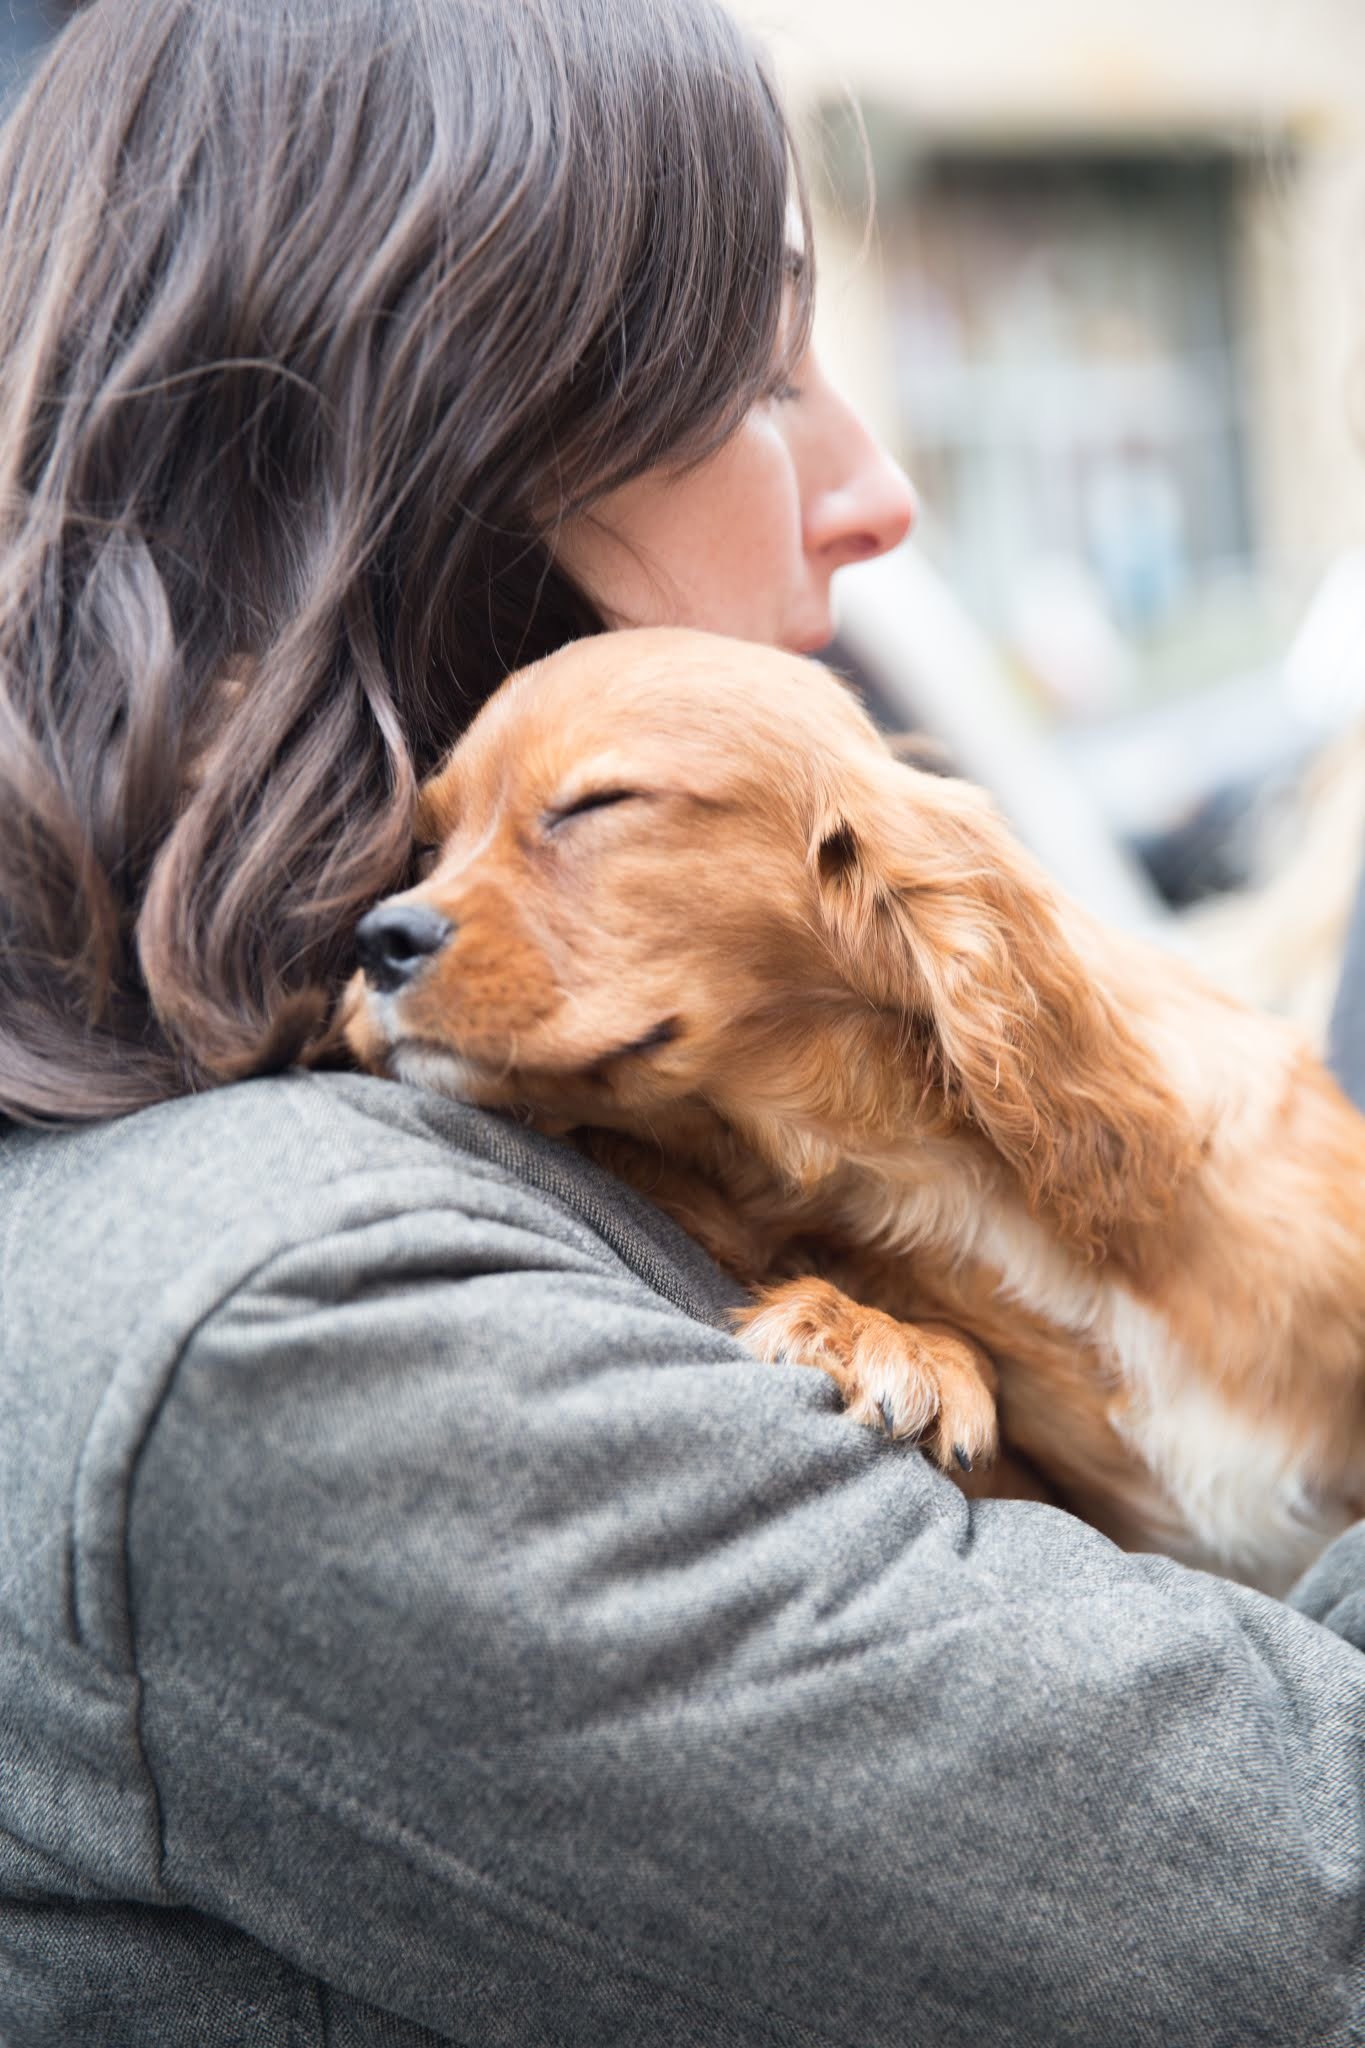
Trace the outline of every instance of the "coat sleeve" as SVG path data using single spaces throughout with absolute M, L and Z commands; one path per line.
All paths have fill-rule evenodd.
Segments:
M 316 1235 L 260 1264 L 193 1333 L 142 1448 L 128 1510 L 128 1585 L 145 1751 L 156 1784 L 168 1896 L 234 1925 L 350 1995 L 481 2048 L 728 2044 L 1200 2043 L 1202 2048 L 1356 2040 L 1365 2002 L 1365 1657 L 1305 1613 L 1159 1559 L 1126 1556 L 1061 1512 L 1025 1503 L 969 1504 L 918 1456 L 847 1423 L 819 1375 L 759 1366 L 556 1226 L 551 1204 L 513 1207 L 471 1198 L 359 1221 L 321 1202 Z

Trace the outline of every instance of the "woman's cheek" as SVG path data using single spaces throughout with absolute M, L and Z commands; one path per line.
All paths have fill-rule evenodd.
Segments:
M 802 557 L 802 505 L 797 467 L 784 429 L 764 408 L 756 412 L 741 430 L 747 441 L 741 464 L 732 480 L 725 524 L 730 546 L 736 556 L 746 556 L 754 569 L 761 565 L 773 590 L 790 590 L 799 576 Z
M 560 535 L 559 554 L 564 565 L 614 625 L 679 624 L 756 640 L 791 644 L 792 613 L 805 591 L 802 508 L 796 467 L 777 406 L 760 404 L 707 462 L 682 474 L 653 471 L 626 484 Z

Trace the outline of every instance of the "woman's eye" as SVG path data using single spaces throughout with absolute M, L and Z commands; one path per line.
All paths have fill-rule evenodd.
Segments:
M 799 381 L 799 368 L 796 364 L 788 365 L 778 362 L 772 369 L 770 380 L 766 387 L 764 394 L 769 401 L 777 403 L 789 403 L 799 400 L 803 395 L 803 388 Z
M 592 811 L 601 809 L 628 801 L 638 796 L 639 792 L 628 789 L 608 789 L 587 793 L 570 804 L 549 814 L 549 823 L 552 829 L 571 819 Z

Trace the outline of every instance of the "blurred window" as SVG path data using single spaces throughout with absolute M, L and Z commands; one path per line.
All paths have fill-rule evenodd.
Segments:
M 1233 263 L 1239 169 L 1231 157 L 1159 154 L 931 158 L 918 164 L 906 206 L 888 209 L 887 242 L 906 445 L 934 519 L 939 557 L 972 608 L 1016 647 L 1066 709 L 1068 662 L 1102 699 L 1126 695 L 1123 666 L 1135 644 L 1170 632 L 1212 587 L 1246 578 L 1254 551 L 1246 482 Z M 1038 634 L 1053 641 L 1029 660 Z

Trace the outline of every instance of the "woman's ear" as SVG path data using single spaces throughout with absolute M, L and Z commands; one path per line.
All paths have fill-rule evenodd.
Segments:
M 969 785 L 916 772 L 888 760 L 871 764 L 822 808 L 809 846 L 826 932 L 846 980 L 864 999 L 906 1018 L 906 1044 L 953 1121 L 978 1129 L 1017 1174 L 1029 1207 L 1090 1256 L 1102 1255 L 1120 1228 L 1161 1218 L 1198 1151 L 1198 1137 L 1150 1051 L 1067 934 L 1071 914 L 1028 855 L 1013 841 L 983 793 Z

